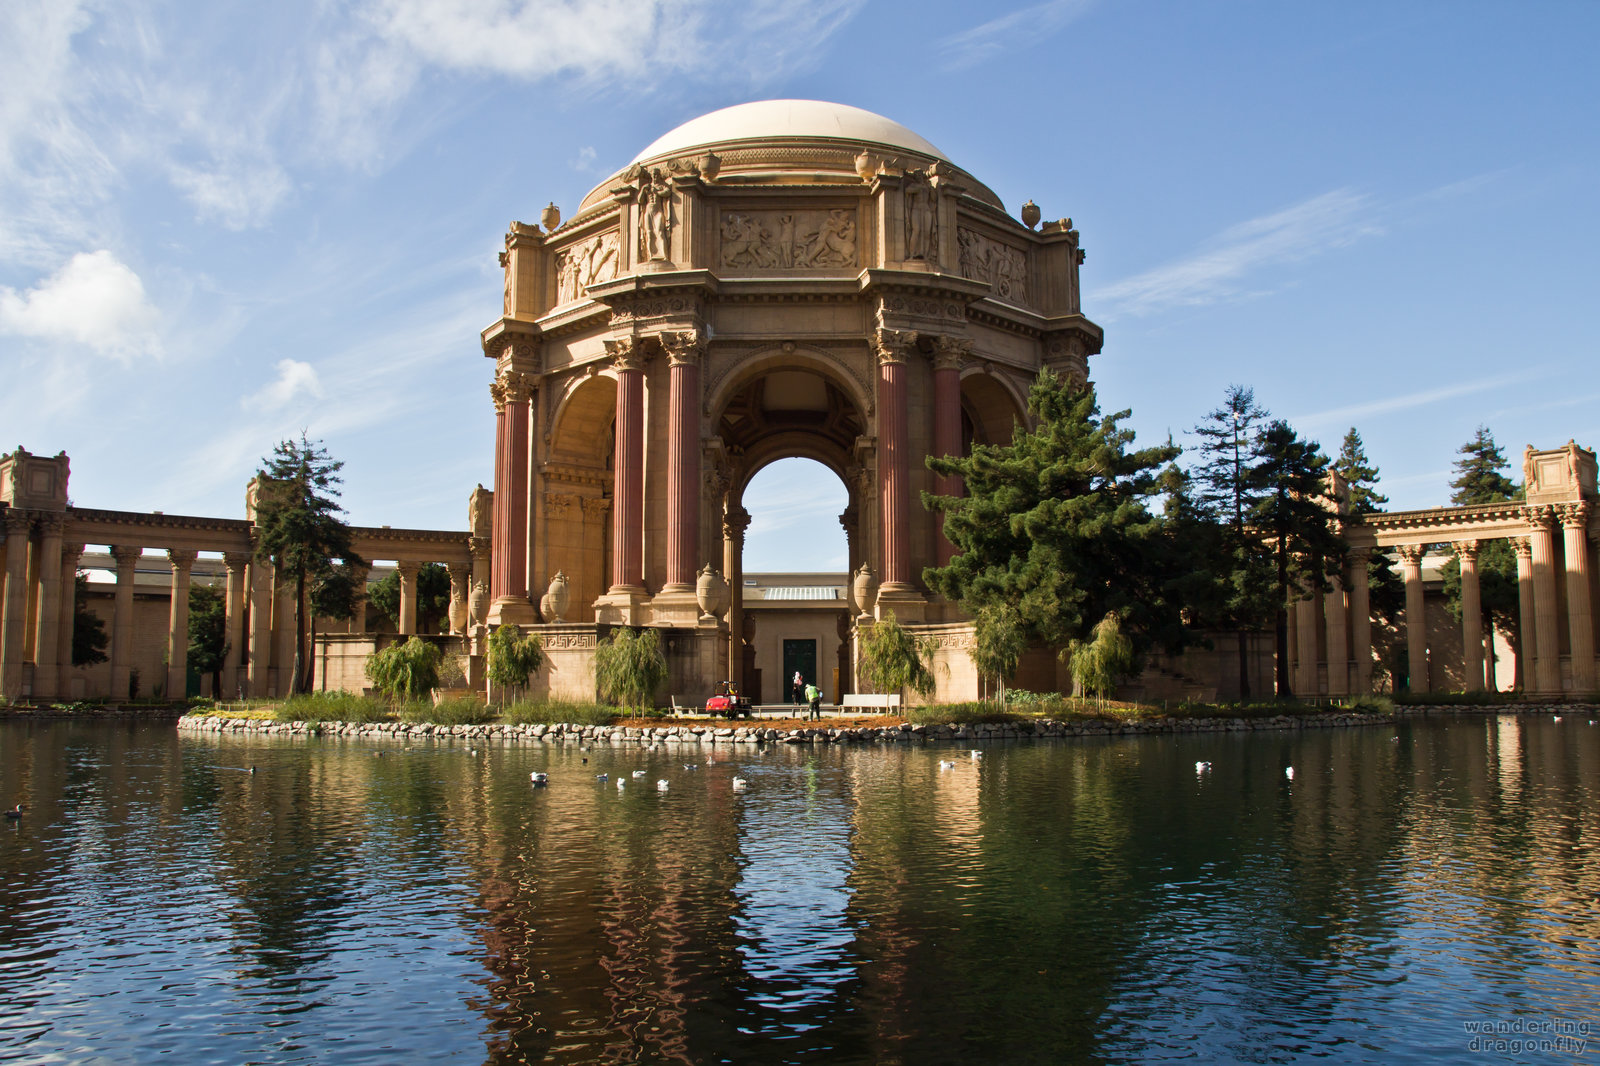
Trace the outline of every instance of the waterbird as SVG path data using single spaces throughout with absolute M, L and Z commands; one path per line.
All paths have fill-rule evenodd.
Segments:
M 636 779 L 646 776 L 646 770 L 636 770 L 632 772 L 631 776 Z
M 532 772 L 530 775 L 530 780 L 533 786 L 538 787 L 547 785 L 548 781 L 548 775 L 544 772 Z
M 1562 721 L 1563 716 L 1559 715 L 1553 716 L 1553 721 L 1558 723 Z
M 736 776 L 732 780 L 732 789 L 735 791 L 742 791 L 746 789 L 747 785 L 746 779 Z
M 626 786 L 626 780 L 619 778 L 616 782 L 616 786 L 619 791 L 624 790 Z
M 596 780 L 601 781 L 605 781 L 609 779 L 608 773 L 601 773 L 596 775 Z
M 669 790 L 669 782 L 665 779 L 658 779 L 656 783 L 657 790 L 661 792 L 665 792 Z
M 23 811 L 23 806 L 19 803 L 11 809 L 5 811 L 4 814 L 6 818 L 14 820 L 20 819 Z
M 1284 774 L 1287 779 L 1292 781 L 1294 777 L 1294 768 L 1291 766 L 1285 768 Z
M 983 752 L 978 749 L 972 749 L 969 756 L 973 759 L 979 759 L 983 757 Z
M 694 771 L 698 770 L 698 764 L 684 764 L 684 770 L 689 771 Z
M 950 760 L 940 760 L 939 767 L 941 771 L 953 770 L 955 766 L 955 762 Z
M 1194 764 L 1197 775 L 1203 775 L 1211 770 L 1212 764 L 1208 761 L 1198 761 Z

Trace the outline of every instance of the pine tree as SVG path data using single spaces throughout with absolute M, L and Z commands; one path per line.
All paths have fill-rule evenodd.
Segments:
M 1173 445 L 1131 450 L 1134 434 L 1117 425 L 1129 412 L 1101 417 L 1091 385 L 1078 386 L 1045 370 L 1031 387 L 1028 403 L 1036 428 L 1017 427 L 1010 445 L 975 445 L 967 457 L 929 457 L 926 465 L 936 473 L 961 477 L 967 494 L 959 497 L 923 494 L 924 505 L 945 514 L 944 532 L 959 552 L 947 566 L 924 569 L 927 586 L 960 604 L 980 628 L 979 645 L 996 652 L 990 668 L 1004 669 L 1018 640 L 1063 649 L 1110 613 L 1116 613 L 1140 653 L 1155 641 L 1174 648 L 1183 644 L 1181 616 L 1166 587 L 1172 566 L 1162 520 L 1147 510 L 1146 500 L 1160 491 L 1159 470 L 1178 453 Z M 996 623 L 1011 632 L 987 635 L 983 630 Z
M 201 676 L 209 674 L 213 677 L 213 696 L 220 699 L 226 695 L 221 691 L 221 674 L 229 649 L 226 637 L 225 595 L 209 585 L 197 584 L 191 588 L 189 606 L 187 665 Z
M 72 666 L 94 665 L 109 660 L 106 651 L 109 641 L 104 620 L 89 609 L 86 602 L 88 581 L 82 572 L 75 574 L 74 589 L 74 613 L 72 651 Z
M 1216 527 L 1204 548 L 1207 554 L 1191 553 L 1200 569 L 1211 571 L 1213 592 L 1210 616 L 1201 621 L 1205 626 L 1236 631 L 1237 661 L 1241 698 L 1250 698 L 1248 632 L 1264 628 L 1273 613 L 1271 559 L 1247 523 L 1265 493 L 1254 473 L 1261 460 L 1260 435 L 1269 413 L 1256 404 L 1251 388 L 1235 385 L 1228 387 L 1223 405 L 1209 413 L 1192 431 L 1200 438 L 1199 459 L 1190 470 L 1195 510 Z
M 1355 427 L 1351 427 L 1344 438 L 1339 455 L 1332 464 L 1333 470 L 1342 476 L 1348 488 L 1350 506 L 1357 515 L 1377 513 L 1390 499 L 1376 491 L 1379 475 L 1377 468 L 1371 464 L 1364 450 L 1362 438 Z
M 1287 613 L 1291 590 L 1326 591 L 1330 588 L 1329 577 L 1342 572 L 1345 546 L 1337 526 L 1337 513 L 1326 494 L 1329 461 L 1314 441 L 1303 440 L 1286 421 L 1274 420 L 1262 432 L 1259 439 L 1261 461 L 1252 472 L 1252 484 L 1263 493 L 1252 514 L 1252 529 L 1271 543 L 1274 564 L 1276 593 L 1275 635 L 1278 696 L 1293 695 L 1288 672 Z
M 332 570 L 336 559 L 349 568 L 363 563 L 352 549 L 349 527 L 338 517 L 344 512 L 338 502 L 341 462 L 332 459 L 320 442 L 312 444 L 303 433 L 300 439 L 279 442 L 258 473 L 256 510 L 257 558 L 270 559 L 282 578 L 293 578 L 295 586 L 296 639 L 290 692 L 301 693 L 310 689 L 315 658 L 306 651 L 310 588 Z
M 1512 499 L 1518 487 L 1501 472 L 1509 465 L 1502 449 L 1498 447 L 1487 426 L 1479 425 L 1472 440 L 1463 445 L 1457 452 L 1463 457 L 1455 462 L 1456 478 L 1450 483 L 1453 490 L 1450 501 L 1454 506 L 1500 502 Z

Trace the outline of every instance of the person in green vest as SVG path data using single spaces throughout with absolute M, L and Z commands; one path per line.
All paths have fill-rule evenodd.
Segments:
M 820 720 L 820 707 L 822 696 L 821 691 L 813 682 L 805 686 L 804 692 L 810 708 L 809 719 L 814 720 Z

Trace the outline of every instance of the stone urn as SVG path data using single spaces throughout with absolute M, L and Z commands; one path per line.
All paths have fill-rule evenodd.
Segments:
M 1031 199 L 1021 206 L 1020 216 L 1023 224 L 1033 230 L 1039 223 L 1041 216 L 1041 210 Z
M 561 220 L 561 213 L 559 208 L 551 202 L 541 213 L 541 222 L 547 232 L 553 232 L 559 227 Z
M 473 583 L 469 597 L 468 608 L 469 621 L 475 626 L 483 625 L 486 621 L 489 596 L 489 589 L 486 583 L 481 580 Z
M 869 565 L 864 562 L 861 567 L 855 574 L 852 581 L 852 590 L 859 609 L 859 618 L 871 619 L 878 592 L 878 583 Z
M 546 593 L 541 599 L 541 610 L 547 622 L 563 622 L 565 613 L 570 605 L 570 594 L 569 583 L 563 572 L 559 570 L 549 583 Z
M 699 573 L 696 584 L 696 600 L 702 612 L 701 623 L 713 623 L 721 619 L 729 605 L 730 591 L 728 582 L 708 563 Z
M 468 614 L 469 608 L 466 597 L 452 594 L 448 614 L 451 634 L 464 634 L 467 630 Z

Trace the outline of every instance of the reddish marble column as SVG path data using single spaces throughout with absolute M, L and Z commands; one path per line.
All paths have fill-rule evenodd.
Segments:
M 1517 685 L 1525 694 L 1535 690 L 1537 647 L 1537 616 L 1535 605 L 1531 542 L 1528 537 L 1510 538 L 1516 556 L 1519 599 Z
M 1535 616 L 1537 620 L 1533 691 L 1543 694 L 1559 694 L 1562 690 L 1560 659 L 1558 590 L 1555 572 L 1556 559 L 1552 508 L 1548 506 L 1528 507 Z
M 39 523 L 40 540 L 37 613 L 34 646 L 35 667 L 31 694 L 37 699 L 54 699 L 60 692 L 60 680 L 64 675 L 64 665 L 70 667 L 70 657 L 65 665 L 58 660 L 58 630 L 60 623 L 61 569 L 64 520 L 58 513 L 41 516 Z
M 530 382 L 524 374 L 509 370 L 490 386 L 496 409 L 496 459 L 492 541 L 491 596 L 496 603 L 527 603 L 527 528 Z
M 1409 689 L 1414 692 L 1429 692 L 1429 670 L 1427 656 L 1426 624 L 1423 589 L 1420 565 L 1424 552 L 1423 545 L 1406 545 L 1398 549 L 1402 561 L 1406 598 L 1404 616 L 1408 655 Z
M 952 338 L 941 337 L 936 340 L 933 361 L 934 405 L 933 451 L 936 456 L 960 456 L 961 450 L 960 389 L 959 370 L 960 358 L 965 347 L 964 343 Z M 939 535 L 936 542 L 937 565 L 946 566 L 955 555 L 954 547 L 943 535 L 944 515 L 940 512 L 936 518 Z M 963 490 L 961 479 L 953 475 L 936 475 L 934 483 L 934 493 L 943 496 L 959 496 Z
M 879 330 L 875 339 L 879 374 L 877 412 L 880 455 L 878 461 L 883 580 L 879 590 L 892 592 L 910 588 L 909 532 L 909 453 L 906 369 L 905 358 L 917 337 L 913 333 Z
M 1575 692 L 1587 694 L 1596 690 L 1595 652 L 1591 608 L 1589 559 L 1587 530 L 1589 503 L 1562 504 L 1558 509 L 1564 537 L 1568 624 L 1573 688 Z
M 664 591 L 685 592 L 694 590 L 696 577 L 696 554 L 699 541 L 701 447 L 697 430 L 697 409 L 700 403 L 700 365 L 703 343 L 699 332 L 665 333 L 661 339 L 668 355 L 669 381 L 667 559 Z
M 1460 598 L 1462 615 L 1464 691 L 1471 692 L 1481 691 L 1484 686 L 1482 613 L 1478 573 L 1476 568 L 1478 547 L 1477 540 L 1457 541 L 1453 546 L 1459 560 L 1461 588 Z
M 643 530 L 644 424 L 643 357 L 635 341 L 629 339 L 606 344 L 614 359 L 617 372 L 613 525 L 613 560 L 612 591 L 643 590 L 642 550 Z

